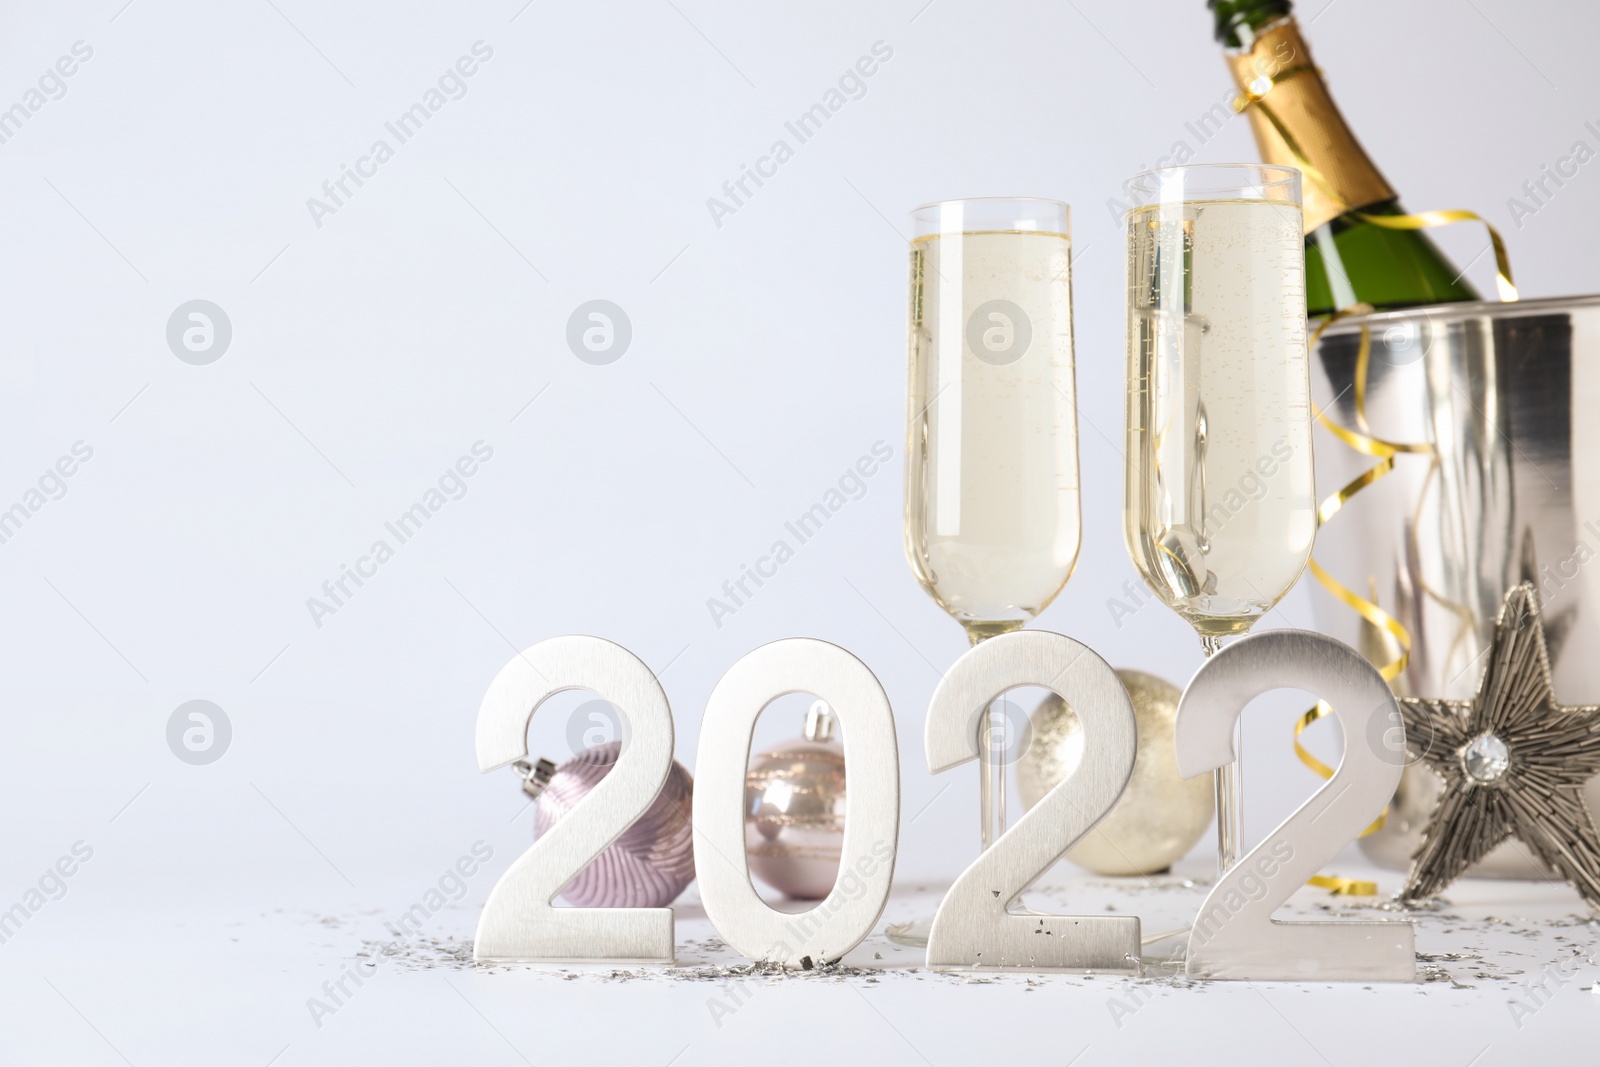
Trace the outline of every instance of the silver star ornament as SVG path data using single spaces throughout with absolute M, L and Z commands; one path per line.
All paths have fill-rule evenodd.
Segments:
M 1600 909 L 1600 834 L 1581 794 L 1584 783 L 1600 771 L 1600 706 L 1566 707 L 1555 703 L 1544 634 L 1534 586 L 1525 582 L 1509 589 L 1496 623 L 1488 660 L 1475 695 L 1470 701 L 1399 698 L 1408 749 L 1443 779 L 1445 787 L 1424 831 L 1399 899 L 1406 904 L 1430 900 L 1502 841 L 1515 836 L 1544 865 L 1570 883 L 1593 909 Z

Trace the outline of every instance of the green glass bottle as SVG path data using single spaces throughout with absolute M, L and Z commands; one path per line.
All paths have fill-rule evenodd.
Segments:
M 1228 59 L 1240 91 L 1259 96 L 1322 178 L 1320 183 L 1308 174 L 1303 183 L 1306 241 L 1306 285 L 1308 313 L 1315 317 L 1360 301 L 1378 308 L 1401 308 L 1435 303 L 1477 300 L 1480 296 L 1423 231 L 1385 229 L 1357 215 L 1404 215 L 1396 194 L 1357 142 L 1330 97 L 1291 12 L 1291 0 L 1207 0 L 1214 14 L 1216 39 L 1229 50 Z M 1294 152 L 1258 106 L 1247 111 L 1264 162 L 1300 167 Z

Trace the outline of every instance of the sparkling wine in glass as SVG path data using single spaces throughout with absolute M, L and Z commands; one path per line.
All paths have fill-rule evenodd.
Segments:
M 962 624 L 972 642 L 1020 628 L 1058 596 L 1074 569 L 1081 541 L 1067 204 L 1044 200 L 984 199 L 936 203 L 916 210 L 911 263 L 910 362 L 905 530 L 908 560 L 918 580 L 939 605 Z
M 1308 563 L 1316 525 L 1304 285 L 1305 274 L 1299 172 L 1290 168 L 1228 164 L 1167 168 L 1136 176 L 1130 184 L 1149 201 L 1127 213 L 1128 394 L 1124 535 L 1132 559 L 1157 596 L 1196 629 L 1208 657 L 1226 637 L 1246 632 L 1291 589 Z M 1240 820 L 1237 761 L 1217 774 L 1219 862 L 1225 870 L 1238 855 Z

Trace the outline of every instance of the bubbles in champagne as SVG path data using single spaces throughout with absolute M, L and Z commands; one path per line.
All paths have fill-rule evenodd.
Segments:
M 907 551 L 919 580 L 945 609 L 964 623 L 1022 622 L 1040 612 L 1061 590 L 1075 566 L 1081 536 L 1072 340 L 1069 240 L 1064 234 L 998 231 L 938 235 L 919 239 L 912 248 L 912 338 L 906 514 Z
M 1259 199 L 1158 203 L 1129 213 L 1129 379 L 1125 534 L 1133 560 L 1161 598 L 1205 636 L 1243 632 L 1294 585 L 1310 556 L 1315 524 L 1301 214 L 1294 205 Z

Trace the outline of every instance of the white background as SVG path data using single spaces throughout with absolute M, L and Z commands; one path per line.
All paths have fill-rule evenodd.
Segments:
M 0 350 L 0 509 L 12 505 L 80 439 L 94 455 L 0 550 L 5 732 L 0 751 L 0 909 L 81 839 L 95 856 L 0 953 L 10 1051 L 21 1062 L 267 1062 L 333 1062 L 302 1005 L 320 976 L 253 997 L 250 962 L 222 962 L 206 932 L 264 914 L 343 915 L 405 907 L 478 838 L 494 843 L 494 871 L 476 877 L 452 932 L 469 934 L 478 901 L 530 832 L 511 773 L 476 774 L 471 729 L 485 685 L 513 651 L 562 632 L 593 632 L 625 644 L 659 672 L 676 712 L 678 756 L 692 766 L 700 709 L 719 675 L 751 647 L 796 634 L 839 642 L 875 670 L 895 705 L 902 749 L 902 880 L 953 878 L 976 851 L 973 770 L 934 780 L 921 761 L 921 713 L 965 638 L 911 579 L 900 544 L 908 209 L 929 199 L 1018 193 L 1073 203 L 1084 542 L 1077 575 L 1037 624 L 1087 641 L 1107 660 L 1182 682 L 1200 663 L 1194 634 L 1159 605 L 1116 627 L 1106 605 L 1134 575 L 1120 535 L 1123 366 L 1121 236 L 1105 205 L 1123 179 L 1187 141 L 1202 162 L 1256 158 L 1242 117 L 1203 146 L 1186 128 L 1229 88 L 1203 4 L 716 2 L 417 4 L 110 2 L 8 5 L 0 22 L 0 109 L 16 101 L 80 39 L 94 54 L 0 151 L 0 272 L 6 328 Z M 1600 123 L 1594 8 L 1551 0 L 1302 4 L 1301 22 L 1353 127 L 1412 209 L 1473 207 L 1501 227 L 1527 296 L 1600 290 L 1593 240 L 1600 192 L 1592 163 L 1519 228 L 1505 201 Z M 881 439 L 896 457 L 736 615 L 715 626 L 706 604 Z M 316 626 L 307 603 L 480 439 L 494 458 L 336 613 Z M 306 202 L 355 160 L 477 40 L 494 54 L 439 113 L 319 228 Z M 720 227 L 705 202 L 761 155 L 878 40 L 894 52 L 855 98 Z M 1290 702 L 1251 726 L 1253 829 L 1263 831 L 1316 785 L 1285 751 Z M 180 362 L 165 342 L 168 315 L 195 297 L 217 302 L 232 320 L 232 346 L 208 367 Z M 219 763 L 189 767 L 167 749 L 167 717 L 197 697 L 225 708 L 235 736 Z M 625 308 L 634 338 L 618 363 L 586 365 L 565 344 L 572 310 L 597 297 Z M 399 1063 L 420 1007 L 346 1023 Z M 557 708 L 534 722 L 533 749 L 565 757 L 565 716 Z M 164 955 L 126 947 L 158 943 L 176 915 L 203 929 Z M 1312 626 L 1306 582 L 1270 623 Z M 547 992 L 603 1017 L 605 986 Z M 1480 253 L 1481 230 L 1440 238 L 1461 264 Z M 313 964 L 331 974 L 348 953 L 341 942 Z M 1469 273 L 1493 293 L 1487 255 Z

